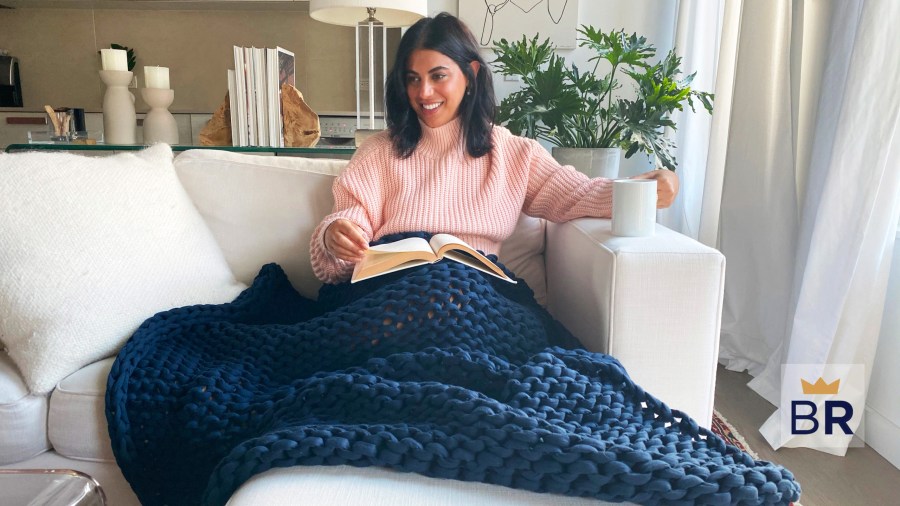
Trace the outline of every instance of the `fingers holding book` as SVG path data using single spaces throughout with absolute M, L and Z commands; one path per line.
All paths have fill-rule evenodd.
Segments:
M 368 242 L 361 228 L 349 220 L 343 219 L 338 219 L 329 225 L 326 230 L 324 236 L 324 245 L 327 250 L 336 257 L 342 260 L 354 263 L 358 262 L 363 259 L 368 248 Z

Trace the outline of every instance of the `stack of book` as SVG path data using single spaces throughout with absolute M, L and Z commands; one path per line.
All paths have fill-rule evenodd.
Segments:
M 232 131 L 232 145 L 237 146 L 253 146 L 284 147 L 284 141 L 281 102 L 281 85 L 286 84 L 296 87 L 294 53 L 280 47 L 272 48 L 262 48 L 233 46 L 234 70 L 228 70 L 228 84 Z

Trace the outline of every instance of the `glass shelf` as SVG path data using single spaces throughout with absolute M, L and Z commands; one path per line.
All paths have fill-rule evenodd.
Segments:
M 272 153 L 276 155 L 295 156 L 313 155 L 322 156 L 332 156 L 337 157 L 355 154 L 356 148 L 340 146 L 332 147 L 292 147 L 278 148 L 258 146 L 208 146 L 174 145 L 170 147 L 174 152 L 178 152 L 195 149 L 211 149 L 244 153 Z M 68 143 L 21 143 L 8 145 L 5 150 L 7 153 L 23 151 L 88 151 L 92 152 L 113 151 L 133 151 L 145 149 L 150 146 L 142 145 L 126 145 L 96 144 L 92 145 Z

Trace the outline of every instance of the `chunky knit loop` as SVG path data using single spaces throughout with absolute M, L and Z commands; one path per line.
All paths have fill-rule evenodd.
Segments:
M 277 466 L 316 465 L 380 466 L 434 477 L 483 482 L 535 491 L 650 504 L 786 504 L 799 498 L 800 487 L 785 468 L 753 459 L 635 385 L 619 362 L 609 356 L 571 347 L 575 339 L 535 303 L 525 283 L 507 284 L 454 262 L 439 262 L 362 282 L 323 287 L 318 303 L 296 294 L 278 265 L 265 265 L 253 285 L 230 304 L 186 307 L 160 313 L 145 322 L 121 351 L 110 373 L 106 397 L 110 434 L 117 463 L 144 505 L 222 505 L 249 477 Z

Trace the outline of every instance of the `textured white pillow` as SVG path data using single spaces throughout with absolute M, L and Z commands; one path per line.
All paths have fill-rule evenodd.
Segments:
M 321 283 L 313 274 L 309 253 L 310 239 L 315 228 L 333 208 L 332 185 L 335 177 L 348 163 L 344 160 L 263 156 L 204 149 L 187 151 L 179 155 L 174 164 L 176 172 L 195 205 L 208 224 L 237 279 L 249 283 L 254 278 L 263 264 L 274 262 L 281 266 L 298 292 L 310 298 L 316 298 Z
M 84 366 L 115 353 L 146 318 L 160 311 L 181 306 L 202 303 L 220 303 L 233 300 L 245 286 L 236 281 L 210 231 L 182 187 L 174 171 L 170 147 L 158 145 L 142 151 L 105 157 L 87 157 L 64 153 L 34 153 L 0 154 L 0 337 L 32 393 L 44 393 L 52 390 L 58 381 Z

